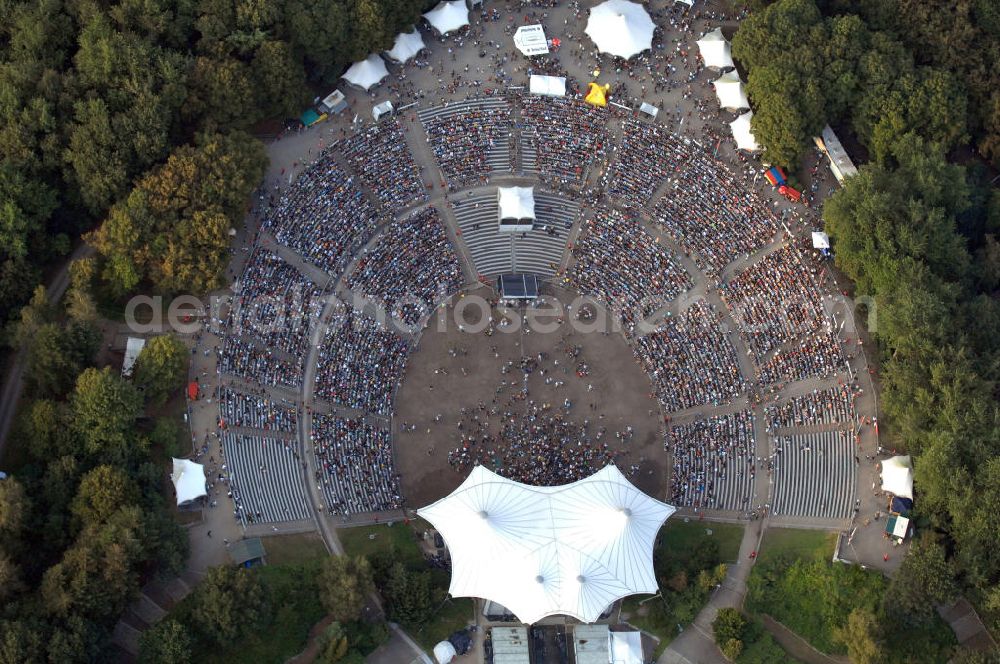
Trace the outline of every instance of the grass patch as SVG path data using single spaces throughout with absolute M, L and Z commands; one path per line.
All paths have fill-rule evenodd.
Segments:
M 718 547 L 718 555 L 721 562 L 732 563 L 737 561 L 744 530 L 743 526 L 736 524 L 700 522 L 698 521 L 668 520 L 660 534 L 660 546 L 670 550 L 682 553 L 695 550 L 709 541 L 713 541 Z M 707 531 L 712 531 L 710 536 Z
M 283 565 L 304 563 L 325 558 L 329 555 L 320 536 L 314 532 L 274 536 L 262 538 L 268 565 Z
M 426 565 L 417 541 L 417 534 L 414 528 L 403 523 L 397 523 L 391 526 L 387 525 L 359 526 L 337 529 L 337 534 L 346 553 L 351 556 L 362 555 L 370 558 L 377 554 L 384 552 L 392 554 L 395 559 L 414 569 L 423 569 Z
M 471 598 L 453 598 L 445 601 L 435 613 L 431 619 L 421 625 L 402 625 L 408 634 L 423 648 L 430 652 L 437 643 L 448 638 L 452 633 L 468 626 L 474 619 L 474 607 Z
M 782 558 L 794 558 L 810 560 L 831 560 L 836 544 L 837 534 L 832 532 L 789 528 L 769 528 L 765 532 L 758 554 L 758 565 Z

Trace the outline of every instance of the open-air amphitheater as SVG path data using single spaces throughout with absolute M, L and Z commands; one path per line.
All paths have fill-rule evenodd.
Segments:
M 387 90 L 348 91 L 351 112 L 273 143 L 271 174 L 248 221 L 247 246 L 236 252 L 232 305 L 213 323 L 215 375 L 200 378 L 219 428 L 193 430 L 198 447 L 222 455 L 212 473 L 226 486 L 215 503 L 241 527 L 260 533 L 292 524 L 318 528 L 327 538 L 336 527 L 397 520 L 451 492 L 478 464 L 524 483 L 554 485 L 582 478 L 612 462 L 648 494 L 680 508 L 676 518 L 755 522 L 848 531 L 870 495 L 865 457 L 876 454 L 874 393 L 851 310 L 837 295 L 827 267 L 808 240 L 821 223 L 815 210 L 781 199 L 759 176 L 764 168 L 752 154 L 734 150 L 718 128 L 732 116 L 705 97 L 713 77 L 687 48 L 716 24 L 710 9 L 694 17 L 654 1 L 655 48 L 626 68 L 583 43 L 581 8 L 524 9 L 525 17 L 564 37 L 563 53 L 534 65 L 508 47 L 513 24 L 489 7 L 459 36 L 435 37 L 413 63 L 391 66 Z M 500 227 L 499 187 L 533 188 L 534 218 L 516 232 Z M 523 82 L 530 69 L 569 76 L 566 97 L 531 95 Z M 539 300 L 503 301 L 496 287 L 503 274 L 536 278 Z M 580 89 L 597 62 L 612 85 L 611 105 L 586 104 Z M 666 110 L 654 118 L 635 112 L 648 86 Z M 366 120 L 368 107 L 387 96 L 398 110 L 376 123 Z M 543 332 L 522 321 L 557 303 L 562 307 Z
M 503 274 L 530 274 L 540 279 L 542 296 L 582 295 L 622 318 L 613 333 L 594 332 L 601 344 L 625 344 L 647 381 L 626 397 L 656 410 L 656 445 L 643 447 L 663 474 L 648 483 L 667 502 L 743 518 L 765 512 L 823 520 L 849 519 L 856 497 L 857 387 L 809 251 L 784 229 L 773 208 L 707 147 L 623 109 L 589 107 L 581 99 L 537 97 L 499 91 L 389 119 L 332 144 L 288 186 L 264 216 L 263 231 L 237 283 L 218 358 L 220 376 L 289 396 L 291 427 L 276 427 L 272 403 L 228 387 L 219 402 L 236 517 L 242 524 L 302 519 L 314 508 L 303 488 L 319 483 L 322 508 L 330 515 L 361 518 L 416 506 L 404 489 L 410 470 L 448 469 L 448 453 L 471 442 L 461 428 L 463 399 L 439 396 L 408 362 L 428 336 L 442 335 L 434 312 L 440 306 L 449 326 L 455 317 L 448 303 L 476 293 L 494 305 L 487 334 L 454 334 L 455 347 L 510 345 L 492 368 L 479 354 L 446 352 L 432 339 L 442 383 L 461 383 L 472 404 L 485 403 L 482 420 L 495 419 L 490 444 L 499 448 L 516 441 L 498 434 L 506 413 L 531 413 L 531 406 L 573 391 L 547 383 L 523 393 L 521 359 L 553 354 L 567 334 L 537 332 L 536 352 L 517 350 L 525 331 L 506 332 L 495 279 Z M 536 216 L 531 230 L 511 232 L 499 228 L 497 187 L 533 185 Z M 571 450 L 546 482 L 577 480 L 590 465 L 573 463 Z M 414 488 L 424 500 L 456 487 L 463 474 L 459 463 L 450 482 L 435 478 L 432 491 Z M 558 382 L 593 385 L 601 375 L 579 376 L 568 360 Z M 489 117 L 488 140 L 465 141 L 465 127 Z M 597 393 L 591 417 L 616 395 Z M 765 411 L 798 413 L 766 424 Z M 595 425 L 582 431 L 588 448 L 597 442 Z M 565 412 L 568 419 L 585 419 L 582 403 Z M 489 387 L 509 375 L 501 400 Z M 611 458 L 629 447 L 618 437 Z M 510 306 L 512 315 L 539 304 Z M 502 364 L 512 359 L 517 367 L 503 374 Z M 234 423 L 235 402 L 245 417 Z M 651 331 L 636 329 L 641 316 Z M 698 172 L 697 187 L 684 182 Z M 531 455 L 530 443 L 516 452 Z

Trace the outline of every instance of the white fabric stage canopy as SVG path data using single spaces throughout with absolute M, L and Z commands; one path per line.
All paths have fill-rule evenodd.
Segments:
M 425 48 L 425 44 L 418 30 L 414 27 L 412 32 L 408 33 L 400 33 L 396 38 L 392 49 L 386 51 L 386 55 L 393 60 L 397 62 L 404 63 L 411 59 L 420 51 Z
M 644 7 L 628 0 L 607 0 L 601 4 L 591 9 L 585 32 L 597 46 L 599 51 L 627 59 L 643 51 L 650 49 L 655 26 Z
M 738 148 L 750 151 L 756 151 L 760 149 L 758 144 L 751 131 L 751 119 L 753 115 L 752 111 L 748 111 L 729 123 Z
M 536 94 L 561 97 L 566 95 L 566 81 L 565 77 L 561 77 L 532 74 L 529 79 L 529 93 Z
M 535 220 L 533 187 L 498 187 L 499 219 Z
M 882 490 L 897 496 L 913 500 L 913 474 L 910 456 L 895 456 L 882 462 Z
M 442 1 L 432 10 L 423 15 L 435 30 L 443 35 L 456 30 L 469 24 L 467 7 L 464 0 L 456 0 L 449 2 Z
M 177 506 L 207 495 L 204 466 L 189 460 L 172 458 L 173 466 L 171 477 L 176 492 Z
M 515 47 L 523 54 L 527 56 L 540 55 L 549 53 L 546 37 L 543 26 L 538 24 L 519 27 L 515 33 L 513 39 Z
M 355 63 L 341 76 L 350 83 L 366 90 L 368 90 L 389 75 L 384 62 L 381 57 L 376 54 L 371 54 L 367 59 Z
M 613 464 L 590 476 L 565 486 L 533 487 L 501 477 L 482 466 L 475 467 L 468 478 L 450 495 L 417 512 L 436 527 L 450 548 L 453 568 L 449 593 L 455 597 L 479 597 L 499 602 L 525 623 L 533 623 L 549 615 L 568 615 L 586 623 L 594 622 L 613 601 L 634 594 L 658 592 L 651 556 L 656 535 L 675 508 L 650 497 L 633 486 Z
M 746 95 L 744 85 L 737 72 L 734 70 L 721 75 L 713 84 L 721 107 L 730 110 L 738 110 L 750 107 L 748 99 Z
M 703 36 L 697 43 L 701 55 L 706 67 L 720 69 L 736 67 L 732 59 L 730 45 L 723 35 L 721 28 L 717 29 Z

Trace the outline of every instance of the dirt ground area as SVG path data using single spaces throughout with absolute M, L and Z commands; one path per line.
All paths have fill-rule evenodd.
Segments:
M 494 439 L 469 445 L 469 458 L 478 454 L 489 468 L 521 481 L 537 475 L 536 484 L 559 484 L 581 478 L 604 466 L 610 455 L 637 486 L 650 495 L 663 498 L 666 490 L 666 457 L 663 447 L 662 418 L 648 380 L 620 333 L 577 330 L 569 322 L 578 315 L 573 293 L 545 288 L 542 294 L 570 307 L 561 326 L 553 316 L 537 317 L 534 324 L 502 325 L 503 313 L 492 307 L 492 325 L 483 324 L 483 307 L 469 305 L 475 295 L 489 298 L 493 292 L 481 287 L 466 297 L 455 297 L 444 315 L 433 318 L 410 357 L 407 372 L 397 396 L 394 439 L 396 461 L 407 503 L 413 507 L 426 505 L 448 494 L 467 477 L 474 464 L 451 465 L 448 454 L 463 449 L 462 436 L 478 432 L 493 435 Z M 554 420 L 559 424 L 531 431 L 530 427 Z M 541 332 L 539 323 L 552 325 L 556 331 Z

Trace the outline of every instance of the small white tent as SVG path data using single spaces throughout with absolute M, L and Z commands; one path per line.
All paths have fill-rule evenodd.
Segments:
M 651 48 L 655 25 L 644 7 L 628 0 L 608 0 L 591 9 L 585 32 L 597 46 L 599 51 L 626 59 Z
M 455 0 L 450 2 L 441 2 L 432 10 L 423 15 L 424 17 L 436 31 L 443 35 L 461 28 L 469 24 L 467 7 L 464 0 Z
M 895 456 L 882 462 L 882 490 L 897 496 L 906 498 L 913 499 L 913 472 L 910 456 Z
M 748 111 L 729 123 L 738 149 L 750 151 L 756 151 L 760 149 L 751 131 L 751 119 L 753 115 L 752 111 Z
M 434 658 L 437 664 L 448 664 L 454 659 L 457 654 L 455 647 L 448 641 L 446 640 L 440 642 L 434 646 L 433 651 Z
M 750 107 L 745 91 L 744 85 L 737 72 L 734 70 L 720 76 L 713 84 L 721 107 L 733 111 Z
M 735 66 L 732 58 L 730 45 L 723 35 L 721 28 L 717 29 L 703 36 L 697 43 L 702 58 L 706 67 L 718 69 L 731 68 Z
M 535 218 L 533 187 L 498 187 L 498 212 L 500 221 L 511 220 L 523 221 L 530 225 Z
M 345 73 L 342 77 L 350 83 L 363 89 L 368 90 L 389 75 L 384 62 L 381 57 L 376 54 L 372 54 L 367 59 L 353 64 Z
M 642 113 L 646 114 L 654 118 L 659 114 L 659 108 L 648 103 L 642 102 L 639 109 Z
M 391 102 L 387 100 L 374 106 L 372 111 L 373 119 L 377 122 L 382 116 L 393 113 L 394 108 Z
M 207 495 L 204 466 L 189 460 L 172 458 L 173 467 L 171 477 L 175 489 L 177 505 L 181 505 Z
M 519 27 L 515 33 L 513 39 L 515 47 L 523 54 L 527 56 L 540 55 L 549 53 L 546 37 L 543 26 L 538 24 Z
M 531 75 L 529 79 L 529 89 L 530 93 L 550 96 L 556 96 L 561 97 L 566 95 L 566 81 L 565 77 L 561 77 L 541 75 Z
M 135 364 L 145 345 L 146 340 L 142 338 L 128 337 L 126 343 L 126 349 L 122 369 L 122 376 L 126 377 L 131 377 Z
M 426 47 L 425 44 L 418 30 L 414 27 L 412 32 L 408 33 L 400 33 L 396 38 L 393 47 L 385 54 L 390 58 L 396 62 L 405 63 Z
M 829 236 L 824 232 L 812 232 L 812 244 L 814 248 L 821 249 L 829 249 L 831 246 Z

